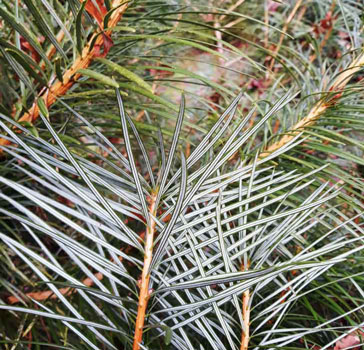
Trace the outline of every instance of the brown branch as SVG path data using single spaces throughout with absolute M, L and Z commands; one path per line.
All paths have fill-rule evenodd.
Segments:
M 57 295 L 55 295 L 53 291 L 44 291 L 40 292 L 31 292 L 26 294 L 27 297 L 34 299 L 38 301 L 42 301 L 48 299 L 57 299 Z M 70 295 L 76 292 L 76 288 L 67 287 L 65 288 L 60 288 L 59 290 L 62 295 Z M 94 285 L 94 280 L 89 277 L 84 279 L 82 283 L 87 287 L 90 287 Z M 22 300 L 14 296 L 7 297 L 7 302 L 10 304 L 16 304 Z M 98 272 L 93 275 L 100 281 L 105 277 L 101 272 Z M 128 253 L 133 249 L 132 246 L 128 246 L 126 249 L 122 249 L 126 254 L 130 254 Z M 144 238 L 145 232 L 140 232 L 140 242 Z M 118 260 L 123 261 L 123 259 L 120 255 Z
M 47 49 L 46 55 L 49 60 L 54 56 L 57 51 L 56 47 L 53 45 L 51 45 L 48 50 Z M 63 30 L 61 29 L 58 33 L 56 37 L 57 42 L 60 43 L 61 43 L 65 36 L 65 34 Z M 43 71 L 46 67 L 46 63 L 43 60 L 40 66 Z
M 282 31 L 278 44 L 275 49 L 273 54 L 269 69 L 272 70 L 274 65 L 275 59 L 275 57 L 278 53 L 281 47 L 285 36 L 288 29 L 288 27 L 297 11 L 301 5 L 302 1 L 303 0 L 298 0 L 295 5 L 288 17 L 287 20 L 284 25 Z
M 149 203 L 150 223 L 147 228 L 145 237 L 144 262 L 141 280 L 140 285 L 140 289 L 137 315 L 135 329 L 133 348 L 133 350 L 140 350 L 140 344 L 142 340 L 145 317 L 147 306 L 149 299 L 149 289 L 150 275 L 149 270 L 152 259 L 152 254 L 154 238 L 156 223 L 154 219 L 156 215 L 156 198 L 158 197 L 154 193 L 150 198 Z
M 242 298 L 242 311 L 243 317 L 244 327 L 242 331 L 241 342 L 240 350 L 246 350 L 248 349 L 250 334 L 250 310 L 249 305 L 250 297 L 250 293 L 249 289 L 245 291 L 244 292 Z M 243 263 L 241 269 L 243 271 L 247 271 L 249 268 L 249 261 L 245 267 Z
M 358 72 L 364 64 L 364 53 L 361 53 L 357 58 L 352 61 L 348 68 L 343 71 L 336 79 L 332 85 L 329 91 L 339 92 L 328 101 L 324 102 L 320 101 L 313 107 L 307 116 L 302 119 L 295 125 L 293 127 L 290 132 L 283 136 L 281 139 L 274 143 L 259 155 L 260 159 L 264 158 L 284 146 L 288 143 L 301 132 L 305 128 L 314 124 L 319 118 L 327 109 L 329 107 L 339 99 L 343 90 L 346 86 L 349 81 L 351 76 Z
M 331 22 L 329 27 L 326 32 L 324 37 L 320 44 L 319 49 L 319 53 L 321 53 L 326 44 L 330 37 L 333 31 L 334 27 L 334 22 L 336 18 L 337 17 L 334 17 L 330 18 L 330 20 Z M 333 13 L 335 8 L 336 2 L 336 0 L 333 0 L 329 10 L 328 13 L 331 17 Z M 316 59 L 317 55 L 315 52 L 310 58 L 310 62 L 312 62 Z
M 244 329 L 242 332 L 241 345 L 240 350 L 246 350 L 248 349 L 249 341 L 249 337 L 250 317 L 250 311 L 249 307 L 250 295 L 249 289 L 243 293 L 243 295 L 242 300 L 243 304 L 242 308 L 244 325 Z
M 72 65 L 63 75 L 63 82 L 56 80 L 42 95 L 37 97 L 44 100 L 45 104 L 48 108 L 56 101 L 58 97 L 63 96 L 73 85 L 82 74 L 77 73 L 78 70 L 87 68 L 98 54 L 98 48 L 102 46 L 104 40 L 103 36 L 98 33 L 94 33 L 83 49 L 81 55 L 74 61 Z M 113 0 L 113 8 L 117 8 L 112 14 L 108 23 L 108 28 L 112 28 L 116 26 L 127 8 L 128 3 L 123 4 L 125 0 Z M 38 118 L 39 112 L 37 101 L 35 101 L 29 111 L 22 116 L 17 122 L 23 122 L 25 121 L 32 122 Z M 10 144 L 10 141 L 4 139 L 0 139 L 0 145 L 6 145 Z M 105 35 L 111 35 L 111 30 L 105 31 Z M 94 45 L 91 50 L 91 45 L 94 40 Z M 61 34 L 59 34 L 60 38 Z
M 47 290 L 49 291 L 35 292 L 27 293 L 26 296 L 30 298 L 34 299 L 38 301 L 43 301 L 49 299 L 57 299 L 58 297 L 53 291 Z M 60 288 L 59 290 L 62 295 L 68 295 L 72 294 L 76 292 L 76 288 L 66 287 L 64 288 Z M 11 296 L 7 298 L 7 300 L 8 304 L 12 305 L 17 303 L 21 301 L 22 300 L 14 296 Z M 88 277 L 83 282 L 83 283 L 86 287 L 90 287 L 95 283 L 92 279 Z M 95 276 L 98 280 L 102 280 L 104 276 L 103 275 L 103 274 L 99 272 L 95 274 Z

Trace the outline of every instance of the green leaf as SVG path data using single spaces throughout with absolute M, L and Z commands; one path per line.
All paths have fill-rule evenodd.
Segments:
M 161 40 L 166 42 L 175 43 L 180 45 L 184 45 L 192 47 L 199 49 L 203 51 L 219 57 L 225 60 L 226 60 L 226 57 L 222 54 L 206 46 L 193 41 L 184 39 L 170 35 L 159 35 L 139 34 L 141 35 L 136 35 L 132 36 L 132 35 L 125 36 L 119 40 L 124 41 L 143 40 L 147 39 L 158 40 Z
M 150 328 L 148 329 L 155 328 L 160 328 L 164 330 L 165 331 L 165 335 L 164 340 L 165 345 L 169 345 L 171 342 L 173 334 L 173 330 L 169 327 L 165 325 L 161 324 L 155 324 L 151 325 L 147 325 L 143 327 L 146 328 Z
M 85 6 L 87 3 L 87 1 L 83 1 L 79 10 L 77 14 L 76 21 L 76 35 L 77 45 L 76 45 L 78 53 L 81 54 L 82 54 L 82 50 L 83 46 L 82 41 L 82 17 Z
M 108 11 L 104 17 L 103 22 L 104 29 L 108 27 L 108 22 L 112 14 L 119 8 L 130 2 L 130 0 L 125 0 L 127 1 L 122 2 L 117 6 L 113 7 L 109 6 L 109 7 L 106 6 L 108 10 Z
M 97 58 L 96 60 L 104 64 L 109 67 L 112 71 L 116 71 L 117 72 L 121 75 L 125 77 L 139 86 L 144 89 L 152 93 L 153 93 L 151 86 L 147 83 L 141 78 L 137 75 L 131 71 L 111 61 L 104 58 Z
M 39 98 L 37 102 L 40 111 L 49 121 L 49 112 L 47 107 L 43 98 Z
M 99 73 L 89 69 L 81 69 L 77 72 L 81 74 L 89 77 L 96 80 L 101 83 L 105 85 L 111 86 L 115 88 L 119 87 L 119 84 L 113 79 L 101 73 Z
M 111 28 L 107 28 L 107 30 L 110 30 L 118 32 L 118 31 L 122 31 L 135 33 L 136 31 L 136 29 L 131 27 L 116 25 L 118 26 L 115 26 Z
M 118 83 L 118 87 L 133 91 L 145 96 L 157 103 L 159 103 L 168 108 L 173 110 L 174 111 L 178 112 L 178 107 L 173 104 L 162 97 L 158 96 L 143 88 L 134 84 L 122 83 Z
M 27 121 L 21 121 L 20 124 L 26 128 L 26 129 L 30 131 L 31 134 L 37 138 L 39 137 L 39 133 L 37 129 L 31 122 Z
M 63 83 L 63 75 L 61 69 L 61 59 L 59 57 L 54 60 L 55 72 L 58 80 Z

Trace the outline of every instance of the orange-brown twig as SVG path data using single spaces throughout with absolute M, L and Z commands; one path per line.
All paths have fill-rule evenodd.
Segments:
M 55 299 L 58 297 L 51 291 L 44 291 L 40 292 L 35 292 L 27 293 L 26 296 L 30 298 L 34 299 L 38 301 L 42 301 L 48 299 Z M 68 287 L 64 288 L 59 289 L 62 295 L 68 295 L 72 294 L 77 291 L 75 288 Z M 7 300 L 9 304 L 15 304 L 21 301 L 21 300 L 14 296 L 9 296 Z M 83 280 L 83 284 L 88 287 L 90 287 L 94 284 L 94 280 L 89 277 Z M 100 281 L 105 277 L 101 272 L 98 272 L 93 275 Z M 132 246 L 129 246 L 123 251 L 127 254 L 133 249 Z M 144 238 L 145 232 L 140 232 L 140 241 Z M 123 261 L 123 259 L 120 255 L 118 260 Z
M 246 350 L 248 349 L 250 334 L 250 308 L 249 304 L 250 300 L 250 293 L 249 289 L 245 291 L 244 292 L 242 298 L 242 311 L 243 317 L 244 327 L 242 331 L 241 342 L 240 350 Z M 249 268 L 250 262 L 248 261 L 246 265 L 242 264 L 241 266 L 241 270 L 246 272 Z
M 321 52 L 325 46 L 333 31 L 334 27 L 334 20 L 338 17 L 332 17 L 336 4 L 336 0 L 333 0 L 329 10 L 324 20 L 320 21 L 327 21 L 329 22 L 329 26 L 327 29 L 324 37 L 320 44 L 319 48 L 319 52 Z M 310 62 L 312 62 L 316 59 L 317 55 L 315 52 L 310 58 Z
M 43 301 L 49 299 L 56 299 L 58 298 L 56 294 L 55 295 L 53 291 L 47 290 L 49 291 L 35 292 L 27 293 L 26 296 L 30 298 L 34 299 L 38 301 Z M 62 295 L 69 295 L 77 291 L 75 290 L 77 289 L 69 287 L 59 289 Z M 7 298 L 7 302 L 12 305 L 17 303 L 21 301 L 22 300 L 14 296 L 11 296 Z M 94 283 L 94 282 L 91 278 L 87 277 L 83 282 L 84 286 L 91 287 Z M 102 280 L 103 278 L 103 274 L 99 272 L 95 274 L 95 276 L 98 280 Z
M 250 295 L 249 289 L 243 293 L 242 300 L 243 305 L 242 308 L 244 326 L 244 330 L 242 332 L 241 342 L 241 346 L 240 349 L 242 350 L 246 350 L 248 349 L 250 333 L 249 334 L 250 320 L 250 311 L 249 307 Z
M 63 96 L 68 91 L 81 75 L 78 73 L 78 70 L 87 68 L 98 54 L 98 48 L 102 46 L 104 41 L 104 37 L 98 33 L 94 33 L 83 49 L 81 55 L 79 55 L 72 65 L 63 75 L 62 82 L 58 80 L 49 87 L 42 96 L 37 97 L 44 100 L 45 104 L 48 108 L 56 101 L 58 97 Z M 122 0 L 113 0 L 113 7 L 117 9 L 112 14 L 108 23 L 108 28 L 112 28 L 116 26 L 124 13 L 129 3 L 122 4 L 126 1 Z M 38 118 L 39 114 L 39 110 L 37 101 L 35 101 L 29 111 L 22 116 L 17 122 L 23 122 L 25 121 L 32 122 Z M 0 145 L 5 145 L 10 144 L 9 140 L 0 139 Z M 110 35 L 111 31 L 110 29 L 105 31 L 105 35 Z M 91 50 L 91 44 L 94 42 L 93 48 Z
M 156 223 L 154 219 L 157 210 L 156 205 L 156 194 L 153 194 L 150 198 L 149 203 L 150 223 L 147 227 L 145 238 L 144 257 L 144 262 L 141 279 L 140 288 L 138 307 L 135 329 L 134 337 L 133 350 L 139 350 L 142 339 L 144 325 L 146 312 L 147 307 L 149 298 L 149 289 L 150 275 L 149 270 L 152 259 L 152 254 L 154 238 L 155 231 L 156 227 Z
M 55 46 L 51 45 L 49 49 L 47 50 L 46 54 L 48 59 L 51 59 L 57 51 Z M 63 30 L 61 29 L 58 33 L 56 37 L 57 41 L 57 42 L 61 43 L 65 36 L 65 34 Z M 43 60 L 40 66 L 44 71 L 46 64 Z
M 275 49 L 272 58 L 269 69 L 272 70 L 274 65 L 275 59 L 274 57 L 276 56 L 280 49 L 282 45 L 284 38 L 285 35 L 288 29 L 288 27 L 297 11 L 301 5 L 302 1 L 303 0 L 298 0 L 295 5 L 288 17 L 287 20 L 284 25 L 282 31 L 278 44 Z

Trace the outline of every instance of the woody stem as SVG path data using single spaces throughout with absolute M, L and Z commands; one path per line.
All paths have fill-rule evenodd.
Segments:
M 250 311 L 249 306 L 250 294 L 249 290 L 246 290 L 243 294 L 242 300 L 243 304 L 242 308 L 243 316 L 244 328 L 242 332 L 241 345 L 240 349 L 242 350 L 246 350 L 248 349 L 249 341 L 249 337 L 250 317 Z
M 353 60 L 349 66 L 336 78 L 331 87 L 330 90 L 334 92 L 338 92 L 329 102 L 325 102 L 319 101 L 311 110 L 306 117 L 297 122 L 292 128 L 289 133 L 283 135 L 281 139 L 271 145 L 265 150 L 259 154 L 259 159 L 265 158 L 271 154 L 284 146 L 291 141 L 301 132 L 306 128 L 315 124 L 322 114 L 337 100 L 341 97 L 341 93 L 344 89 L 352 76 L 359 71 L 364 65 L 364 53 L 361 53 L 357 58 Z
M 141 279 L 139 298 L 137 315 L 135 327 L 134 341 L 133 346 L 133 350 L 139 350 L 142 339 L 146 311 L 149 299 L 150 266 L 152 259 L 152 254 L 154 238 L 155 231 L 156 225 L 154 218 L 156 214 L 156 193 L 151 198 L 149 206 L 150 220 L 150 224 L 147 226 L 145 238 L 145 245 L 144 262 Z

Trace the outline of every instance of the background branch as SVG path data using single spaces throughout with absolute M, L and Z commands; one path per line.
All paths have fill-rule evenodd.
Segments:
M 327 101 L 319 101 L 311 110 L 307 116 L 302 119 L 292 127 L 291 131 L 285 135 L 279 140 L 271 145 L 264 151 L 259 155 L 259 159 L 266 157 L 272 153 L 279 149 L 288 143 L 296 136 L 305 128 L 314 124 L 321 115 L 337 100 L 341 97 L 342 92 L 346 86 L 352 76 L 360 70 L 364 64 L 364 55 L 362 52 L 357 58 L 352 61 L 348 68 L 343 71 L 335 80 L 331 88 L 330 87 L 330 92 L 338 92 L 332 98 Z
M 60 97 L 66 94 L 67 92 L 77 81 L 81 75 L 78 71 L 86 68 L 90 65 L 94 58 L 99 55 L 98 48 L 103 45 L 104 37 L 99 32 L 95 32 L 91 37 L 82 51 L 81 55 L 79 55 L 72 65 L 63 75 L 63 81 L 56 80 L 50 87 L 45 90 L 42 90 L 42 95 L 38 96 L 38 97 L 29 110 L 29 112 L 25 113 L 18 121 L 19 123 L 24 122 L 33 122 L 38 118 L 39 114 L 38 99 L 41 98 L 44 102 L 47 108 L 48 108 Z M 105 31 L 104 35 L 110 35 L 113 28 L 117 25 L 129 4 L 122 0 L 114 0 L 112 5 L 115 9 L 108 22 L 108 30 Z M 5 139 L 0 139 L 0 146 L 11 144 L 10 141 Z M 62 40 L 64 35 L 62 31 L 57 35 L 57 40 Z M 49 55 L 53 55 L 55 51 L 50 48 Z M 91 50 L 92 43 L 94 44 Z

